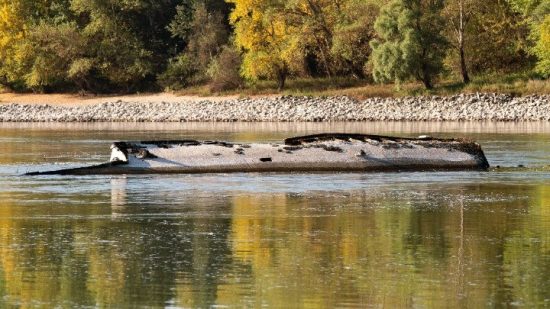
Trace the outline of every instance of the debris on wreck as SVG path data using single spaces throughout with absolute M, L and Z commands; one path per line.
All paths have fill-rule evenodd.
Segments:
M 404 138 L 361 134 L 328 133 L 287 138 L 282 144 L 267 143 L 236 144 L 222 141 L 202 141 L 191 140 L 124 142 L 116 142 L 112 144 L 110 162 L 88 167 L 41 172 L 28 173 L 27 175 L 71 175 L 116 174 L 189 173 L 273 172 L 368 172 L 401 171 L 464 170 L 487 170 L 489 165 L 480 145 L 472 141 L 461 139 L 439 139 L 427 136 L 416 138 Z

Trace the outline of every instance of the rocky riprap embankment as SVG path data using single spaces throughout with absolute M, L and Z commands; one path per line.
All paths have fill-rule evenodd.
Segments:
M 0 122 L 167 122 L 200 121 L 247 121 L 251 122 L 266 121 L 374 121 L 378 120 L 395 121 L 476 121 L 480 120 L 501 121 L 550 121 L 550 96 L 533 96 L 515 97 L 499 94 L 465 94 L 455 96 L 437 97 L 372 98 L 364 100 L 357 100 L 347 97 L 312 98 L 308 97 L 293 97 L 289 96 L 245 99 L 230 99 L 222 101 L 201 101 L 185 100 L 175 103 L 160 102 L 140 103 L 120 101 L 71 107 L 44 105 L 0 104 Z

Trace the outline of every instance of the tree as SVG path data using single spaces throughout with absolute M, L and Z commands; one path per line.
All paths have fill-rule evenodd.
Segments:
M 464 83 L 467 84 L 470 82 L 470 78 L 467 65 L 465 46 L 467 25 L 470 19 L 474 9 L 474 4 L 472 0 L 458 0 L 454 1 L 449 1 L 446 10 L 448 21 L 448 25 L 452 33 L 451 35 L 453 43 L 451 45 L 457 52 L 459 57 L 460 71 L 461 76 Z
M 196 64 L 193 59 L 189 57 L 189 55 L 185 53 L 182 53 L 176 57 L 170 59 L 166 70 L 157 76 L 157 81 L 160 85 L 166 89 L 171 90 L 180 90 L 193 84 L 193 80 L 196 76 L 199 71 Z
M 48 88 L 62 85 L 68 82 L 73 78 L 78 79 L 77 75 L 73 75 L 69 76 L 69 70 L 74 68 L 74 62 L 84 60 L 87 42 L 83 36 L 79 33 L 75 23 L 65 23 L 58 25 L 52 25 L 44 22 L 34 27 L 29 33 L 27 39 L 19 47 L 26 52 L 21 52 L 21 64 L 24 68 L 23 80 L 28 88 L 42 92 Z
M 202 4 L 199 4 L 195 7 L 193 20 L 191 24 L 191 33 L 189 37 L 189 41 L 187 47 L 187 51 L 198 64 L 202 72 L 205 72 L 213 58 L 220 52 L 224 45 L 228 40 L 229 35 L 224 24 L 223 15 L 217 11 L 208 11 L 206 5 Z
M 242 60 L 238 51 L 232 46 L 225 46 L 219 54 L 211 63 L 208 69 L 208 74 L 211 78 L 210 85 L 210 89 L 217 92 L 239 88 L 243 85 L 243 80 L 240 74 L 239 70 L 242 63 Z
M 336 67 L 335 69 L 339 74 L 347 76 L 352 75 L 358 78 L 365 78 L 365 66 L 369 59 L 372 52 L 369 44 L 376 36 L 376 32 L 374 28 L 374 24 L 379 13 L 379 5 L 371 1 L 357 0 L 348 0 L 342 3 L 339 10 L 339 17 L 334 27 L 331 51 L 332 56 L 335 60 Z
M 373 54 L 373 75 L 376 81 L 381 82 L 392 80 L 398 82 L 404 81 L 410 78 L 415 78 L 423 83 L 427 89 L 433 88 L 433 80 L 443 69 L 443 58 L 445 54 L 447 43 L 442 34 L 444 27 L 444 22 L 441 15 L 443 0 L 394 0 L 383 7 L 374 27 L 381 39 L 372 42 Z
M 546 78 L 550 77 L 550 15 L 547 15 L 543 21 L 538 27 L 538 38 L 537 43 L 534 48 L 535 53 L 539 59 L 539 61 L 537 65 L 537 69 L 540 74 Z
M 176 14 L 170 22 L 167 28 L 171 32 L 172 37 L 177 38 L 183 42 L 187 42 L 190 34 L 193 20 L 193 1 L 184 1 L 176 6 Z
M 339 14 L 341 1 L 313 0 L 293 0 L 285 2 L 285 11 L 287 29 L 291 30 L 290 36 L 298 37 L 306 57 L 313 57 L 313 63 L 319 67 L 311 67 L 311 73 L 331 77 L 335 74 L 334 61 L 331 51 L 333 43 L 334 30 Z
M 259 12 L 263 17 L 276 19 L 280 29 L 284 29 L 284 35 L 279 36 L 278 41 L 297 42 L 296 46 L 291 44 L 294 54 L 291 59 L 293 75 L 321 76 L 346 76 L 353 75 L 360 78 L 364 77 L 364 66 L 370 55 L 369 41 L 375 36 L 374 23 L 379 10 L 378 1 L 366 0 L 346 0 L 342 1 L 322 0 L 291 0 L 289 1 L 260 1 L 253 10 Z M 265 26 L 270 21 L 263 20 L 264 26 L 260 27 L 253 26 L 249 28 L 251 32 L 258 31 L 269 31 L 271 27 Z M 245 9 L 244 13 L 234 12 L 234 18 L 239 13 L 239 21 L 244 28 L 245 22 L 241 20 L 248 17 Z M 243 2 L 243 7 L 248 8 L 250 4 Z
M 543 77 L 550 77 L 550 1 L 542 0 L 508 0 L 515 11 L 522 15 L 526 24 L 530 27 L 531 31 L 530 38 L 532 42 L 531 52 L 538 58 L 536 69 Z
M 6 83 L 21 85 L 23 89 L 43 90 L 49 87 L 64 89 L 72 87 L 92 91 L 130 91 L 141 89 L 156 77 L 154 73 L 165 68 L 173 43 L 170 32 L 165 28 L 175 14 L 176 3 L 182 0 L 127 0 L 123 1 L 109 0 L 46 0 L 42 1 L 20 0 L 0 0 L 0 11 L 5 17 L 0 23 L 0 75 Z
M 72 32 L 76 31 L 76 27 L 73 23 L 69 28 L 65 27 L 71 17 L 69 6 L 69 0 L 50 0 L 46 1 L 12 0 L 8 1 L 0 0 L 0 64 L 0 82 L 16 89 L 32 88 L 34 90 L 39 90 L 48 85 L 54 84 L 58 81 L 63 79 L 60 72 L 64 69 L 59 64 L 64 63 L 68 60 L 55 57 L 57 52 L 62 54 L 79 46 L 77 41 L 71 42 Z
M 104 0 L 71 0 L 71 9 L 77 14 L 79 19 L 87 21 L 82 25 L 82 33 L 89 41 L 88 52 L 93 59 L 93 71 L 98 79 L 104 79 L 109 84 L 109 88 L 116 88 L 128 91 L 138 88 L 141 81 L 152 75 L 155 70 L 154 52 L 149 47 L 157 41 L 152 36 L 147 41 L 139 35 L 144 33 L 134 24 L 137 20 L 144 22 L 138 27 L 145 28 L 143 24 L 155 24 L 153 17 L 157 7 L 152 7 L 153 4 L 146 1 L 132 0 L 126 1 Z
M 5 0 L 0 0 L 0 83 L 7 86 L 16 77 L 12 75 L 14 60 L 14 47 L 16 41 L 21 39 L 25 36 L 24 26 L 25 20 L 21 11 L 21 4 L 19 1 Z
M 278 89 L 283 89 L 288 75 L 299 70 L 303 62 L 300 39 L 290 27 L 286 20 L 285 1 L 281 0 L 227 0 L 236 6 L 230 16 L 230 21 L 235 29 L 235 43 L 238 48 L 242 48 L 244 52 L 242 71 L 244 76 L 251 79 L 270 78 L 277 79 Z
M 209 10 L 209 4 L 215 8 L 219 7 L 208 1 L 205 2 L 189 3 L 182 4 L 177 7 L 177 13 L 168 28 L 174 37 L 178 38 L 184 47 L 180 54 L 170 60 L 167 68 L 158 78 L 159 84 L 165 88 L 174 90 L 183 88 L 190 85 L 204 82 L 209 78 L 207 71 L 211 63 L 221 51 L 224 45 L 228 42 L 229 36 L 223 13 L 215 9 Z
M 469 38 L 465 42 L 465 51 L 468 56 L 467 61 L 469 72 L 473 74 L 481 74 L 495 72 L 511 72 L 521 70 L 531 66 L 533 60 L 528 51 L 529 47 L 528 40 L 529 30 L 527 26 L 523 21 L 523 17 L 512 10 L 512 9 L 507 1 L 488 1 L 476 0 L 471 7 L 472 8 L 467 25 L 465 35 Z
M 21 59 L 25 51 L 19 47 L 23 44 L 33 23 L 35 23 L 43 8 L 42 3 L 38 3 L 28 0 L 0 0 L 0 83 L 7 86 L 16 87 L 23 83 L 21 77 L 24 73 L 21 64 Z

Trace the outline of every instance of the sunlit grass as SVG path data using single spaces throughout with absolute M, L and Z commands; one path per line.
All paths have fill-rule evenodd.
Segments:
M 178 92 L 177 95 L 218 96 L 239 96 L 243 97 L 250 96 L 279 95 L 310 96 L 340 96 L 344 95 L 360 99 L 372 97 L 392 97 L 438 95 L 453 95 L 463 93 L 474 93 L 478 92 L 491 93 L 502 93 L 522 96 L 534 94 L 550 94 L 550 80 L 537 79 L 528 73 L 516 73 L 512 74 L 498 74 L 479 76 L 474 76 L 469 84 L 465 85 L 460 80 L 452 79 L 440 80 L 432 90 L 426 90 L 421 83 L 413 82 L 398 85 L 392 84 L 376 84 L 371 81 L 348 78 L 301 78 L 288 80 L 284 90 L 278 92 L 276 82 L 272 81 L 262 81 L 250 83 L 241 89 L 216 93 L 211 92 L 208 86 L 197 86 L 188 88 Z
M 220 96 L 247 97 L 281 95 L 325 97 L 330 96 L 346 96 L 361 99 L 376 97 L 431 96 L 429 95 L 446 96 L 467 93 L 498 93 L 511 94 L 517 96 L 550 94 L 550 80 L 538 79 L 530 73 L 500 74 L 495 74 L 479 76 L 473 76 L 471 83 L 466 85 L 456 78 L 450 78 L 437 81 L 435 89 L 426 90 L 420 82 L 411 82 L 398 85 L 392 84 L 378 84 L 371 81 L 352 78 L 303 78 L 289 79 L 284 90 L 278 91 L 276 81 L 260 81 L 248 84 L 242 88 L 223 92 L 212 92 L 208 85 L 192 86 L 174 93 L 180 96 L 198 96 L 203 97 Z M 10 90 L 0 87 L 0 94 Z

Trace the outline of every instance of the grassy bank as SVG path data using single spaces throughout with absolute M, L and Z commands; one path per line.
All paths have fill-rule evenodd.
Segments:
M 475 77 L 469 84 L 465 85 L 459 81 L 451 79 L 439 81 L 434 89 L 426 90 L 421 83 L 408 83 L 397 86 L 393 84 L 378 84 L 363 80 L 348 78 L 327 78 L 289 79 L 284 91 L 278 91 L 275 81 L 263 81 L 252 83 L 241 89 L 222 92 L 212 92 L 208 85 L 191 87 L 174 93 L 156 93 L 112 94 L 108 95 L 73 93 L 38 94 L 32 93 L 14 93 L 0 87 L 0 103 L 21 102 L 66 103 L 85 101 L 96 103 L 106 98 L 115 98 L 130 99 L 135 101 L 144 100 L 158 100 L 160 95 L 165 100 L 177 100 L 177 97 L 184 96 L 189 98 L 206 97 L 219 100 L 231 97 L 248 97 L 282 95 L 305 96 L 340 96 L 344 95 L 359 99 L 374 97 L 395 97 L 432 95 L 445 96 L 475 92 L 511 94 L 515 96 L 536 95 L 550 95 L 550 80 L 542 80 L 534 78 L 528 74 L 511 74 L 505 75 L 495 74 Z
M 232 95 L 247 96 L 256 96 L 277 94 L 281 95 L 310 96 L 334 96 L 345 95 L 359 99 L 371 97 L 395 97 L 429 95 L 453 95 L 463 93 L 488 92 L 493 93 L 503 93 L 521 96 L 536 94 L 550 94 L 550 80 L 543 80 L 535 79 L 526 74 L 513 74 L 505 75 L 495 74 L 476 77 L 470 83 L 466 85 L 456 80 L 451 79 L 440 81 L 434 89 L 426 90 L 421 83 L 408 83 L 397 86 L 393 84 L 377 84 L 367 81 L 348 78 L 292 79 L 287 82 L 286 88 L 282 91 L 278 91 L 275 81 L 262 81 L 248 85 L 241 89 L 217 93 L 211 92 L 208 86 L 191 87 L 178 92 L 177 95 L 218 96 Z

